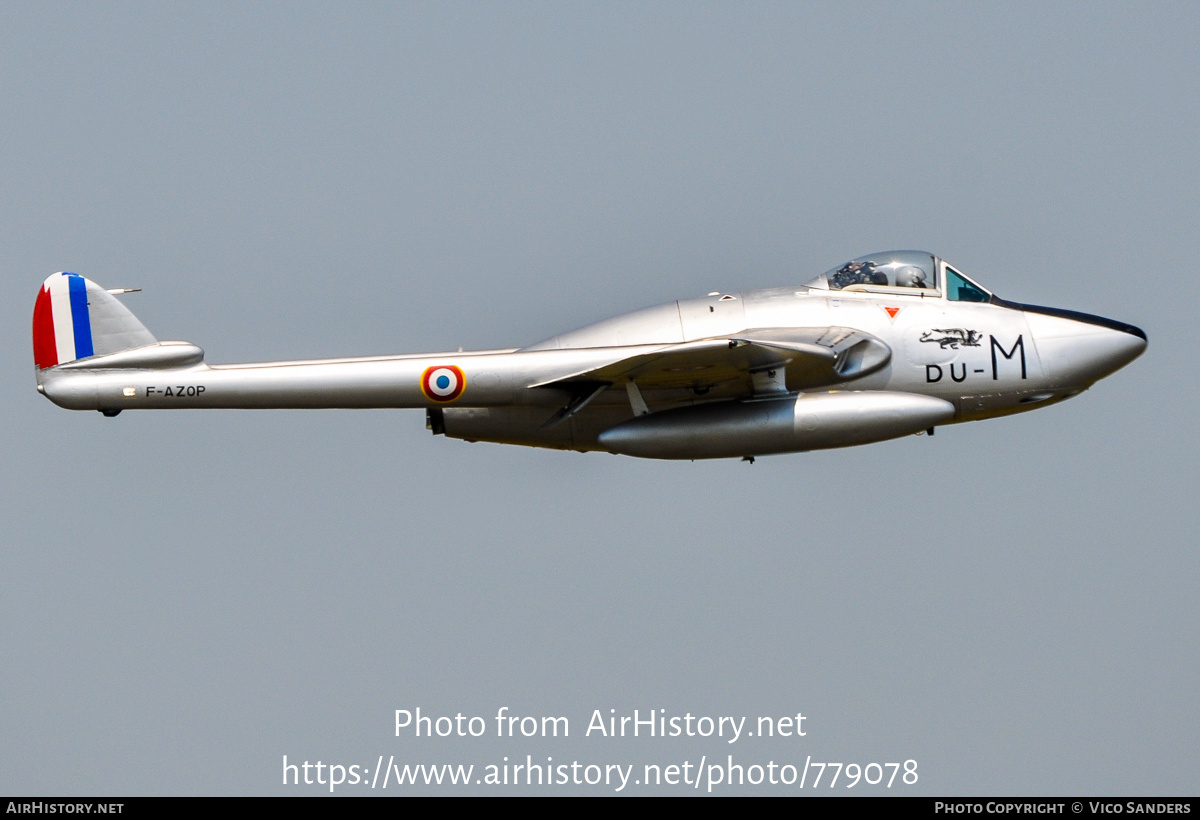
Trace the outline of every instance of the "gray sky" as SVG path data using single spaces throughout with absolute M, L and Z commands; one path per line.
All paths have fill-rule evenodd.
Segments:
M 281 787 L 281 758 L 350 764 L 524 761 L 667 764 L 733 753 L 736 763 L 918 760 L 920 794 L 1194 794 L 1199 753 L 1195 367 L 1200 156 L 1197 152 L 1200 11 L 1195 4 L 872 4 L 226 5 L 6 4 L 0 9 L 0 274 L 7 293 L 1 330 L 4 471 L 0 483 L 0 792 L 58 794 L 309 794 L 320 787 Z M 1092 312 L 1141 325 L 1151 338 L 1147 355 L 1075 400 L 1032 413 L 851 450 L 710 463 L 665 463 L 458 442 L 429 436 L 420 411 L 70 413 L 35 394 L 29 328 L 36 287 L 52 271 L 75 270 L 109 287 L 144 287 L 125 301 L 159 338 L 195 341 L 217 362 L 519 345 L 628 309 L 707 292 L 799 283 L 852 256 L 898 247 L 929 248 L 1007 298 Z M 593 709 L 679 715 L 807 715 L 804 739 L 584 738 Z M 395 738 L 392 712 L 417 707 L 432 715 L 568 715 L 570 739 Z

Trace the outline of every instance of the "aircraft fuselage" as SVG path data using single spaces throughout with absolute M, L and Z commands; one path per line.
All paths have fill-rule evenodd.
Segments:
M 806 286 L 727 293 L 677 301 L 617 316 L 521 349 L 226 365 L 206 365 L 201 349 L 186 343 L 162 342 L 106 352 L 102 330 L 93 354 L 38 369 L 39 390 L 59 406 L 115 413 L 128 409 L 239 408 L 426 408 L 431 430 L 457 438 L 672 458 L 752 455 L 864 443 L 943 424 L 982 419 L 1032 409 L 1071 397 L 1136 358 L 1145 349 L 1146 335 L 1135 327 L 1094 316 L 1009 302 L 987 294 L 935 258 L 939 288 L 864 284 L 842 287 L 848 266 Z M 90 304 L 105 304 L 98 287 L 88 281 Z

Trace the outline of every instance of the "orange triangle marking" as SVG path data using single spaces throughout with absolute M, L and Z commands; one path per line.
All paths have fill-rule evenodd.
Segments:
M 894 319 L 896 315 L 897 315 L 901 308 L 897 307 L 884 307 L 884 310 L 888 313 L 890 317 Z

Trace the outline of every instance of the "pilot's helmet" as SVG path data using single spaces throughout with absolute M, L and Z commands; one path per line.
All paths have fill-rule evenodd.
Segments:
M 897 270 L 895 276 L 895 285 L 899 287 L 922 288 L 928 287 L 925 281 L 926 276 L 925 272 L 917 266 L 904 266 Z

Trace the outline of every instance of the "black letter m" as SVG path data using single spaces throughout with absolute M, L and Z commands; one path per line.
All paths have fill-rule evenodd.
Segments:
M 1023 335 L 1019 335 L 1011 350 L 1006 352 L 1001 344 L 997 341 L 994 336 L 990 336 L 991 344 L 991 358 L 993 374 L 993 380 L 998 380 L 998 362 L 996 354 L 997 350 L 1003 355 L 1005 359 L 1011 360 L 1015 354 L 1018 348 L 1020 349 L 1021 379 L 1027 379 L 1025 352 L 1023 342 Z

